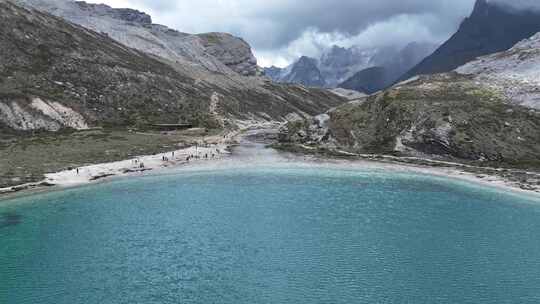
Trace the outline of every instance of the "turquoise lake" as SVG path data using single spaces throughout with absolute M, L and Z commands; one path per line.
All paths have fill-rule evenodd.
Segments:
M 180 170 L 168 174 L 116 180 L 106 183 L 25 197 L 0 202 L 0 303 L 334 303 L 540 303 L 540 203 L 537 199 L 451 180 L 424 175 L 376 170 L 347 170 L 330 166 L 296 165 L 291 161 L 270 166 L 257 165 L 237 166 L 233 164 L 212 169 Z

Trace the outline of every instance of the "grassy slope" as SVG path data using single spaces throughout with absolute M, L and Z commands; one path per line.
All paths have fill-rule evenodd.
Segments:
M 123 160 L 142 155 L 148 155 L 175 150 L 181 145 L 189 145 L 208 136 L 215 135 L 219 131 L 201 132 L 194 133 L 189 131 L 164 133 L 156 132 L 131 132 L 120 129 L 104 129 L 79 132 L 66 132 L 54 134 L 48 133 L 42 133 L 16 140 L 10 140 L 6 137 L 0 138 L 0 188 L 24 183 L 42 181 L 45 173 L 57 172 L 73 167 L 99 163 Z
M 502 165 L 527 168 L 540 168 L 540 112 L 526 108 L 506 104 L 499 94 L 472 81 L 466 77 L 451 74 L 432 76 L 398 87 L 393 88 L 368 98 L 366 102 L 343 105 L 330 113 L 329 131 L 339 148 L 353 152 L 410 155 L 420 154 L 465 162 L 482 160 L 485 165 Z M 396 151 L 397 138 L 401 138 L 406 151 Z M 306 126 L 297 125 L 291 129 L 295 132 Z

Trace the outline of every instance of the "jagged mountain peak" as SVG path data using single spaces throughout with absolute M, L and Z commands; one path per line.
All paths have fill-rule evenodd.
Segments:
M 291 66 L 286 70 L 291 71 L 283 77 L 282 82 L 291 83 L 295 83 L 304 85 L 310 87 L 324 87 L 326 84 L 326 82 L 318 67 L 318 61 L 317 59 L 305 56 L 302 56 Z
M 490 6 L 487 0 L 476 0 L 471 16 L 473 17 L 477 15 L 486 13 Z

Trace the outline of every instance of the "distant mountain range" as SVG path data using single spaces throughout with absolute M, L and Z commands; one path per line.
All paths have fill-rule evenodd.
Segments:
M 284 69 L 273 67 L 264 70 L 267 76 L 278 82 L 286 82 L 299 83 L 308 86 L 319 86 L 322 81 L 325 87 L 338 87 L 355 90 L 370 94 L 417 75 L 450 72 L 458 67 L 479 57 L 507 50 L 520 41 L 531 36 L 540 31 L 540 12 L 532 10 L 518 10 L 497 2 L 490 2 L 486 0 L 477 0 L 471 15 L 462 22 L 457 32 L 438 48 L 433 44 L 412 42 L 403 49 L 398 49 L 390 47 L 366 49 L 362 49 L 358 46 L 347 49 L 334 47 L 327 51 L 318 60 L 312 59 L 313 64 L 300 70 L 304 75 L 298 72 L 295 65 L 304 63 L 305 57 Z M 313 82 L 308 75 L 319 75 L 323 78 Z M 295 69 L 295 75 L 290 74 Z
M 384 68 L 384 78 L 374 84 L 378 89 L 392 81 L 391 75 L 396 73 L 400 75 L 412 67 L 435 49 L 435 45 L 423 43 L 411 43 L 402 49 L 390 46 L 384 47 L 363 49 L 359 47 L 346 48 L 334 46 L 327 50 L 317 59 L 304 56 L 286 68 L 271 67 L 264 69 L 265 74 L 276 82 L 297 83 L 314 87 L 326 87 L 330 88 L 341 87 L 344 82 L 349 84 L 346 88 L 372 93 L 370 91 L 361 90 L 372 85 L 350 85 L 359 81 L 351 80 L 358 73 L 363 76 L 375 67 Z

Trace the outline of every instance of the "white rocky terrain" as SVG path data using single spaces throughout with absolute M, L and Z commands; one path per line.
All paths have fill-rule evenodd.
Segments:
M 16 0 L 14 2 L 30 7 L 45 11 L 97 32 L 105 33 L 115 40 L 123 44 L 136 49 L 183 65 L 190 64 L 202 67 L 207 70 L 227 74 L 238 74 L 246 76 L 256 75 L 258 70 L 257 63 L 249 45 L 241 39 L 225 33 L 212 33 L 196 35 L 180 32 L 162 25 L 153 24 L 150 16 L 142 12 L 130 9 L 115 9 L 103 4 L 90 4 L 82 1 L 62 0 Z
M 51 102 L 45 101 L 39 98 L 34 98 L 28 106 L 13 100 L 10 104 L 0 103 L 0 121 L 4 122 L 10 127 L 15 130 L 22 131 L 40 129 L 50 131 L 57 131 L 64 127 L 66 127 L 78 130 L 89 129 L 88 125 L 82 115 L 72 109 L 57 102 Z
M 460 74 L 470 75 L 479 83 L 497 91 L 513 103 L 533 108 L 540 109 L 540 32 L 532 37 L 524 40 L 518 43 L 510 50 L 478 58 L 478 59 L 462 66 L 455 70 Z

